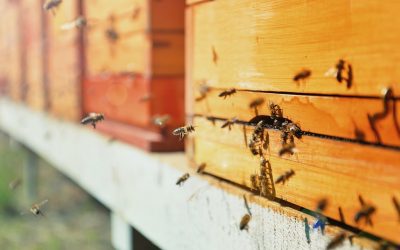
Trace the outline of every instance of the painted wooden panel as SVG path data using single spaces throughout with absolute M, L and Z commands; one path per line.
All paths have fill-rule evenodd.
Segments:
M 379 96 L 384 88 L 392 86 L 396 95 L 400 95 L 400 66 L 400 53 L 398 45 L 400 41 L 400 33 L 394 32 L 400 24 L 400 17 L 397 12 L 400 7 L 400 2 L 394 1 L 383 2 L 372 0 L 357 2 L 345 0 L 334 1 L 303 1 L 299 0 L 283 1 L 261 1 L 245 0 L 241 1 L 219 0 L 193 6 L 193 21 L 192 32 L 195 39 L 193 43 L 193 81 L 206 79 L 213 87 L 292 92 Z M 346 83 L 340 83 L 332 75 L 326 76 L 327 72 L 335 66 L 339 59 L 343 59 L 352 65 L 353 80 L 351 88 L 347 88 Z M 311 69 L 311 76 L 303 82 L 295 83 L 292 78 L 303 69 Z
M 21 28 L 24 33 L 24 37 L 23 44 L 26 55 L 26 77 L 26 88 L 22 90 L 25 98 L 26 103 L 32 108 L 38 110 L 44 109 L 45 99 L 43 81 L 43 63 L 42 65 L 43 53 L 42 46 L 43 46 L 41 21 L 42 15 L 42 6 L 41 1 L 33 0 L 20 1 L 20 6 L 23 17 L 23 24 Z
M 56 116 L 71 120 L 79 120 L 81 114 L 80 93 L 81 85 L 80 81 L 81 77 L 81 67 L 78 44 L 78 29 L 64 30 L 61 28 L 64 24 L 75 20 L 79 15 L 77 1 L 64 1 L 56 10 L 54 16 L 51 12 L 46 13 L 47 39 L 46 43 L 48 56 L 46 69 L 48 80 L 49 104 L 51 113 L 55 114 Z
M 281 140 L 279 131 L 268 130 L 270 143 L 265 156 L 271 163 L 271 190 L 277 198 L 282 199 L 311 210 L 315 210 L 318 201 L 323 198 L 327 198 L 329 204 L 324 214 L 339 221 L 338 207 L 342 208 L 346 223 L 353 226 L 391 240 L 400 242 L 399 234 L 400 226 L 397 213 L 392 201 L 393 196 L 400 200 L 400 173 L 399 169 L 400 153 L 396 150 L 388 150 L 377 147 L 337 141 L 315 137 L 305 136 L 300 140 L 296 140 L 296 147 L 298 152 L 291 156 L 279 157 L 278 153 L 281 148 Z M 221 128 L 222 122 L 216 121 L 215 126 L 204 118 L 193 118 L 196 129 L 194 140 L 195 153 L 194 158 L 198 165 L 204 161 L 207 165 L 205 171 L 238 184 L 252 188 L 251 175 L 260 173 L 260 158 L 252 155 L 244 138 L 250 138 L 254 129 L 248 126 L 244 128 L 246 136 L 244 134 L 242 125 L 235 124 L 231 130 Z M 358 195 L 362 195 L 365 201 L 375 206 L 376 212 L 372 215 L 373 227 L 364 224 L 364 220 L 358 224 L 354 222 L 354 216 L 361 207 L 358 200 Z M 292 169 L 295 173 L 284 185 L 275 183 L 279 176 Z
M 384 103 L 383 99 L 352 98 L 346 97 L 309 96 L 301 95 L 279 94 L 244 91 L 238 91 L 231 96 L 225 99 L 217 96 L 223 91 L 214 89 L 207 93 L 205 98 L 202 99 L 197 86 L 194 90 L 195 98 L 199 98 L 194 107 L 194 114 L 200 114 L 206 116 L 218 117 L 228 119 L 235 117 L 243 121 L 249 121 L 257 115 L 271 115 L 268 104 L 273 103 L 278 104 L 283 111 L 284 116 L 299 124 L 302 130 L 319 134 L 369 142 L 374 143 L 378 143 L 376 136 L 370 126 L 368 118 L 368 114 L 372 115 L 384 111 Z M 387 117 L 377 123 L 378 132 L 381 139 L 381 144 L 400 146 L 400 127 L 397 126 L 400 122 L 400 111 L 396 109 L 396 123 L 394 119 L 392 106 L 393 102 L 390 102 L 390 110 Z M 255 108 L 251 108 L 249 104 L 258 100 L 263 102 Z

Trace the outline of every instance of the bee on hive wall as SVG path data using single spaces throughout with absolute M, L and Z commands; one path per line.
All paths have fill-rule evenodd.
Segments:
M 310 77 L 312 73 L 311 70 L 307 69 L 304 69 L 299 72 L 293 77 L 293 81 L 297 82 L 295 83 L 301 83 L 299 82 L 304 81 Z
M 104 116 L 105 115 L 101 113 L 97 113 L 91 112 L 93 113 L 90 113 L 85 117 L 81 120 L 81 124 L 87 125 L 85 124 L 90 124 L 94 127 L 92 128 L 96 128 L 96 123 L 105 119 Z
M 55 10 L 62 2 L 62 0 L 49 0 L 43 5 L 43 9 L 47 11 L 52 11 L 53 15 L 55 14 Z
M 280 183 L 285 184 L 285 182 L 287 182 L 291 177 L 295 175 L 295 173 L 291 168 L 291 170 L 286 172 L 280 176 L 278 178 L 275 182 L 275 184 L 279 184 Z
M 223 97 L 225 100 L 227 96 L 228 97 L 236 93 L 236 89 L 232 88 L 233 89 L 226 90 L 222 92 L 217 96 L 222 97 Z
M 184 136 L 190 133 L 195 131 L 195 129 L 193 125 L 188 125 L 186 126 L 180 127 L 175 129 L 172 133 L 174 135 L 179 136 L 180 140 L 184 138 Z
M 235 117 L 232 118 L 227 120 L 221 127 L 222 128 L 228 127 L 229 130 L 231 130 L 231 127 L 239 120 Z

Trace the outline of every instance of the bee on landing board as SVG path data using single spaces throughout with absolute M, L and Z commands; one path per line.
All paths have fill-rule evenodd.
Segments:
M 222 92 L 217 96 L 222 97 L 225 99 L 226 99 L 226 97 L 230 96 L 236 93 L 236 89 L 232 88 L 233 89 L 226 90 Z
M 100 113 L 89 113 L 88 115 L 81 120 L 81 124 L 87 125 L 85 124 L 91 124 L 95 130 L 96 126 L 96 123 L 100 121 L 104 120 L 104 114 Z
M 174 135 L 179 136 L 179 137 L 181 141 L 184 137 L 184 136 L 190 133 L 195 131 L 195 129 L 193 125 L 189 125 L 181 127 L 175 129 L 172 133 Z
M 289 180 L 295 173 L 292 169 L 291 170 L 286 172 L 282 175 L 278 177 L 278 178 L 275 182 L 275 184 L 279 184 L 280 183 L 285 184 L 285 182 Z
M 43 9 L 47 11 L 52 11 L 54 15 L 54 11 L 62 2 L 62 0 L 49 0 L 43 5 Z
M 245 214 L 242 218 L 239 225 L 240 230 L 248 229 L 248 224 L 251 218 L 251 215 L 247 214 Z
M 272 118 L 281 117 L 283 117 L 283 112 L 281 107 L 280 109 L 280 106 L 272 102 L 270 102 L 269 105 L 269 107 L 271 115 Z
M 188 173 L 186 173 L 178 179 L 176 183 L 176 185 L 182 186 L 185 181 L 190 177 L 190 174 Z

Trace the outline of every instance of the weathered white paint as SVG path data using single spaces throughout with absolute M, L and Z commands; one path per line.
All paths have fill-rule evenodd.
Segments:
M 152 241 L 163 249 L 275 249 L 324 249 L 330 239 L 317 231 L 311 232 L 311 245 L 306 242 L 304 225 L 302 221 L 256 204 L 250 204 L 253 214 L 249 231 L 239 231 L 238 223 L 246 211 L 241 197 L 229 193 L 215 186 L 211 186 L 205 179 L 193 176 L 181 187 L 175 185 L 176 180 L 185 172 L 181 170 L 188 167 L 183 153 L 157 154 L 149 154 L 132 146 L 117 142 L 110 143 L 108 138 L 90 128 L 54 119 L 43 113 L 37 112 L 3 98 L 0 102 L 0 129 L 24 144 L 46 159 L 62 172 L 70 177 L 122 218 L 128 222 Z M 359 249 L 359 247 L 351 247 L 347 241 L 342 249 Z
M 111 212 L 111 239 L 113 247 L 117 250 L 132 250 L 133 248 L 132 230 L 130 225 L 116 213 Z

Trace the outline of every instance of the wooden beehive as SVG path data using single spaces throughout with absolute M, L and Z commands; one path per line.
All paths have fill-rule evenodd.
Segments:
M 326 198 L 329 204 L 323 214 L 328 217 L 393 242 L 400 243 L 400 215 L 392 200 L 400 200 L 400 143 L 399 112 L 396 108 L 400 91 L 400 52 L 398 48 L 400 33 L 394 32 L 400 24 L 398 13 L 400 3 L 372 1 L 355 2 L 345 1 L 290 1 L 218 0 L 214 1 L 187 1 L 186 22 L 187 73 L 186 77 L 187 89 L 186 97 L 187 115 L 196 127 L 196 132 L 188 142 L 188 154 L 197 164 L 206 163 L 206 172 L 253 190 L 259 194 L 260 185 L 252 184 L 252 176 L 261 176 L 260 155 L 252 155 L 249 145 L 257 121 L 264 120 L 268 125 L 263 134 L 269 134 L 269 144 L 263 150 L 264 157 L 269 160 L 268 177 L 268 198 L 286 201 L 302 208 L 315 210 L 319 200 Z M 282 122 L 275 126 L 269 106 L 270 102 L 279 105 L 283 112 L 283 120 L 298 124 L 303 132 L 301 139 L 295 138 L 295 154 L 279 155 L 282 145 Z M 370 216 L 374 226 L 361 222 L 355 223 L 355 215 L 361 208 L 358 196 L 377 210 Z M 278 177 L 291 170 L 295 173 L 285 184 L 274 184 Z M 230 128 L 220 128 L 226 121 L 235 117 L 238 121 Z M 232 88 L 236 90 L 234 94 L 225 98 L 218 97 L 220 93 Z M 310 76 L 294 81 L 296 74 L 309 71 Z M 199 89 L 201 85 L 210 87 L 205 96 L 201 95 Z M 345 69 L 337 66 L 340 59 L 345 60 Z M 255 108 L 249 104 L 258 99 L 261 104 Z M 390 88 L 392 95 L 382 96 Z M 344 222 L 340 216 L 339 208 L 343 211 Z
M 183 24 L 184 2 L 180 0 L 162 1 L 147 1 L 143 0 L 127 1 L 119 1 L 110 5 L 108 1 L 103 0 L 94 2 L 86 3 L 84 7 L 88 21 L 88 27 L 85 33 L 85 50 L 86 72 L 83 88 L 83 106 L 85 112 L 101 112 L 105 114 L 107 120 L 100 124 L 98 128 L 116 137 L 135 144 L 145 149 L 153 151 L 173 151 L 182 149 L 183 144 L 171 136 L 172 129 L 183 124 L 184 118 L 183 104 L 184 100 L 184 39 Z M 153 118 L 168 115 L 172 118 L 165 128 L 160 128 L 153 124 Z

